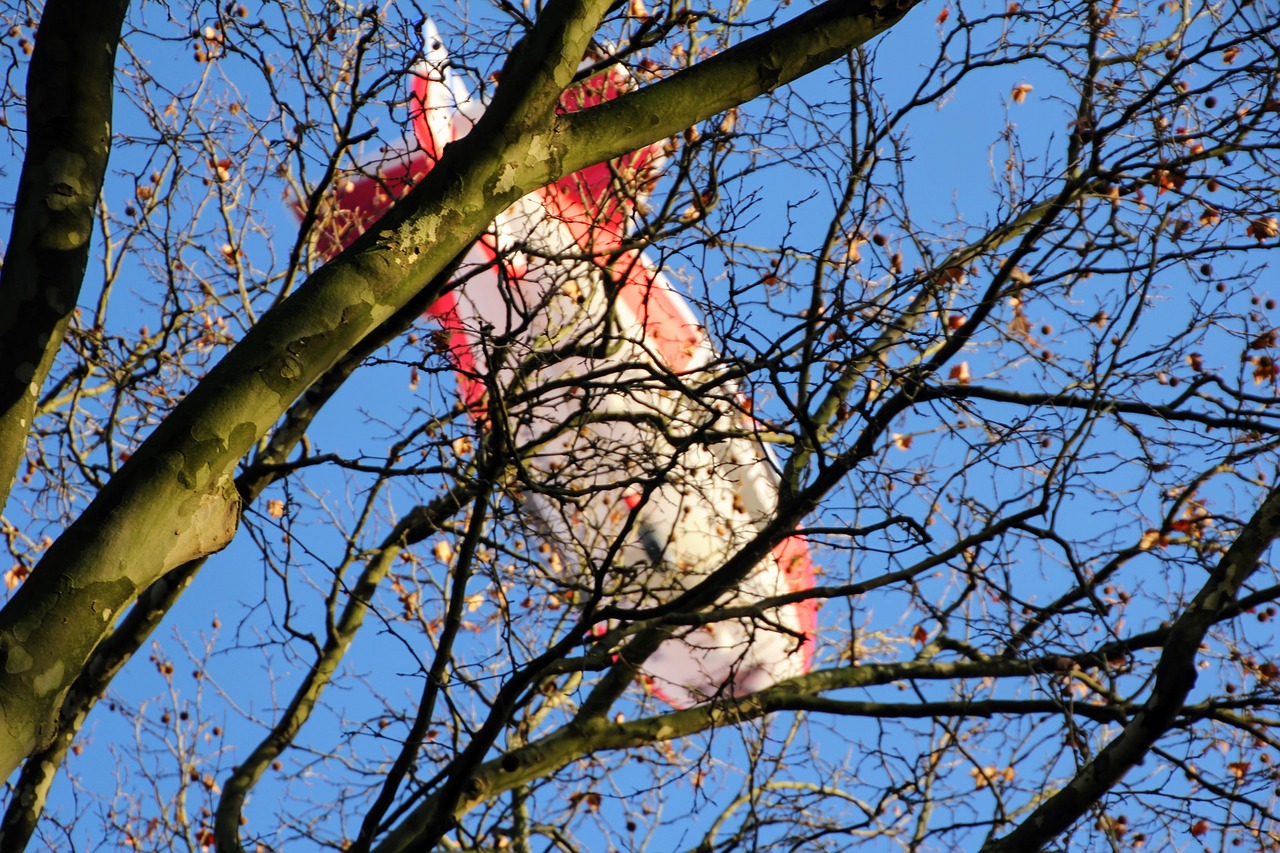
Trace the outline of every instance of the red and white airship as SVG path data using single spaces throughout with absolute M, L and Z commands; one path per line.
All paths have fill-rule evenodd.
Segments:
M 665 158 L 656 144 L 607 163 L 591 166 L 530 194 L 502 213 L 471 250 L 456 276 L 460 284 L 427 311 L 448 333 L 462 401 L 478 419 L 502 417 L 515 446 L 521 448 L 522 513 L 558 557 L 557 582 L 604 603 L 633 608 L 659 605 L 699 582 L 755 536 L 777 509 L 777 464 L 755 430 L 738 387 L 727 380 L 703 325 L 650 256 L 623 244 L 632 230 L 638 202 L 651 188 Z M 678 708 L 723 696 L 744 695 L 809 670 L 816 636 L 816 602 L 807 600 L 768 610 L 761 617 L 726 620 L 682 630 L 647 659 L 642 668 L 651 691 Z M 448 54 L 434 26 L 425 23 L 423 61 L 414 69 L 412 123 L 420 150 L 374 179 L 358 178 L 338 192 L 316 245 L 323 256 L 335 255 L 434 166 L 448 143 L 467 135 L 485 108 L 451 73 Z M 813 587 L 813 569 L 802 536 L 786 538 L 733 589 L 716 599 L 716 607 L 740 606 Z M 564 112 L 588 109 L 636 85 L 620 64 L 569 88 L 560 99 Z M 490 401 L 490 388 L 501 390 L 500 401 Z

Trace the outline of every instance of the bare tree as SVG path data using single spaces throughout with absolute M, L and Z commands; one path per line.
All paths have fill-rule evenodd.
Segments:
M 808 8 L 591 2 L 366 8 L 336 2 L 81 4 L 8 4 L 2 131 L 14 156 L 12 227 L 0 276 L 0 465 L 11 596 L 0 614 L 0 754 L 10 778 L 0 849 L 79 846 L 518 850 L 1169 849 L 1196 846 L 1276 850 L 1276 577 L 1278 320 L 1266 263 L 1280 236 L 1280 20 L 1268 4 L 943 3 L 829 1 Z M 649 678 L 667 642 L 690 642 L 718 625 L 812 649 L 812 665 L 683 700 Z M 600 162 L 635 222 L 605 250 L 526 235 L 504 243 L 500 225 L 530 194 Z M 657 264 L 702 317 L 703 360 L 678 368 L 618 332 L 616 294 L 638 264 Z M 684 565 L 648 540 L 644 514 L 674 493 L 704 499 L 725 472 L 776 458 L 767 506 L 707 511 L 713 561 Z M 428 11 L 452 48 L 451 72 L 485 109 L 425 172 L 410 127 L 423 60 L 418 25 Z M 479 360 L 459 361 L 457 330 L 423 314 L 492 274 L 507 317 L 464 329 Z M 819 574 L 815 585 L 746 594 L 758 569 L 801 527 Z M 565 93 L 617 71 L 630 90 L 591 108 L 564 111 Z M 555 291 L 532 304 L 508 269 L 540 268 Z M 351 216 L 354 188 L 379 185 L 387 213 Z M 821 602 L 815 637 L 778 615 Z M 661 174 L 630 168 L 636 149 L 663 151 Z M 539 317 L 583 309 L 558 331 Z

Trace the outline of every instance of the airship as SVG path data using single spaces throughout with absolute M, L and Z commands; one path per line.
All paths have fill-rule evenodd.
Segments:
M 614 613 L 662 606 L 705 579 L 763 530 L 778 510 L 779 468 L 744 395 L 696 314 L 651 254 L 635 244 L 637 211 L 662 174 L 664 143 L 657 143 L 608 162 L 590 166 L 529 194 L 500 214 L 473 245 L 455 274 L 456 286 L 427 310 L 448 342 L 460 403 L 478 424 L 501 425 L 512 454 L 520 515 L 555 557 L 544 571 L 577 602 L 612 605 Z M 754 692 L 810 670 L 816 640 L 817 602 L 802 598 L 769 608 L 755 605 L 814 587 L 814 570 L 805 538 L 797 531 L 714 601 L 710 610 L 753 607 L 752 615 L 678 626 L 643 663 L 640 679 L 652 694 L 677 708 Z M 337 254 L 438 164 L 447 145 L 468 135 L 485 107 L 452 71 L 449 53 L 429 20 L 423 25 L 423 56 L 412 72 L 409 117 L 418 148 L 373 176 L 352 177 L 332 194 L 314 246 L 323 259 Z M 623 65 L 591 57 L 581 80 L 562 93 L 561 111 L 589 110 L 638 86 Z

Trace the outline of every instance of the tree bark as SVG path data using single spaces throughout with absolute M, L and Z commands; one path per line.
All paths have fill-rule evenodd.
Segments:
M 786 25 L 723 53 L 716 69 L 767 68 L 744 81 L 740 72 L 697 78 L 698 108 L 690 107 L 688 77 L 655 84 L 642 101 L 624 97 L 588 125 L 555 117 L 559 95 L 571 81 L 608 0 L 551 0 L 531 33 L 511 55 L 492 104 L 466 140 L 448 147 L 438 167 L 374 227 L 261 320 L 155 430 L 54 545 L 0 614 L 0 722 L 9 736 L 0 743 L 0 772 L 7 776 L 23 758 L 49 738 L 64 695 L 118 614 L 146 587 L 171 569 L 227 546 L 235 532 L 240 500 L 231 478 L 236 465 L 301 393 L 396 310 L 415 297 L 438 298 L 429 283 L 498 213 L 529 192 L 576 169 L 663 138 L 721 110 L 746 102 L 827 62 L 890 27 L 916 3 L 832 0 L 801 17 L 804 26 Z M 669 115 L 659 110 L 664 91 L 672 97 Z M 636 125 L 635 104 L 644 115 L 643 126 Z
M 27 149 L 20 178 L 9 241 L 0 273 L 0 509 L 4 506 L 21 461 L 38 397 L 64 336 L 80 292 L 90 250 L 93 220 L 110 152 L 115 58 L 128 0 L 84 4 L 73 0 L 48 0 L 37 31 L 27 81 Z

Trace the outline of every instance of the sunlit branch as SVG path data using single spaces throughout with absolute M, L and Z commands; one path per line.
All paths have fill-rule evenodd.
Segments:
M 244 849 L 239 836 L 241 812 L 245 798 L 275 759 L 291 744 L 309 717 L 322 692 L 328 685 L 361 626 L 381 582 L 385 578 L 407 544 L 424 539 L 484 491 L 485 483 L 462 483 L 429 505 L 417 507 L 405 515 L 370 558 L 349 592 L 341 615 L 326 637 L 322 650 L 268 736 L 240 763 L 225 783 L 216 816 L 215 829 L 220 850 L 239 851 Z
M 1205 377 L 1199 379 L 1176 400 L 1168 404 L 1156 404 L 1111 398 L 1101 394 L 1045 393 L 1013 391 L 977 385 L 952 384 L 923 389 L 918 396 L 919 400 L 942 399 L 977 399 L 1030 407 L 1044 406 L 1104 413 L 1119 413 L 1149 417 L 1170 423 L 1186 422 L 1214 428 L 1232 429 L 1267 434 L 1280 434 L 1280 423 L 1269 423 L 1267 419 L 1280 418 L 1280 412 L 1238 410 L 1227 415 L 1216 415 L 1182 408 L 1182 404 L 1191 399 L 1204 399 L 1194 391 L 1215 380 Z
M 378 796 L 364 817 L 359 834 L 353 844 L 353 851 L 366 851 L 381 828 L 380 824 L 395 800 L 399 788 L 412 765 L 417 761 L 428 727 L 432 724 L 437 700 L 448 679 L 454 653 L 454 645 L 466 607 L 467 583 L 473 569 L 473 560 L 486 523 L 486 493 L 482 490 L 473 504 L 466 532 L 451 574 L 452 585 L 440 635 L 431 664 L 425 675 L 422 694 L 414 722 L 383 782 Z
M 1008 834 L 983 846 L 988 852 L 1036 849 L 1063 831 L 1082 816 L 1102 793 L 1110 789 L 1139 761 L 1173 721 L 1196 680 L 1196 660 L 1204 634 L 1218 620 L 1222 609 L 1231 605 L 1263 555 L 1280 532 L 1280 490 L 1271 492 L 1222 557 L 1209 579 L 1174 622 L 1155 670 L 1155 683 L 1143 707 L 1111 742 L 1067 783 Z
M 56 774 L 91 710 L 127 661 L 136 653 L 205 564 L 203 559 L 178 567 L 147 588 L 112 633 L 96 649 L 77 682 L 68 693 L 59 712 L 56 738 L 24 765 L 0 827 L 0 844 L 12 844 L 15 851 L 25 846 L 41 813 Z M 417 321 L 425 307 L 420 297 L 386 320 L 379 329 L 330 370 L 289 410 L 283 421 L 235 484 L 246 505 L 250 504 L 270 485 L 305 463 L 284 462 L 304 437 L 315 416 L 372 352 L 402 334 L 407 327 Z M 410 511 L 402 535 L 408 540 L 427 535 L 439 521 L 428 521 L 421 511 Z M 438 285 L 443 286 L 457 267 L 457 259 L 440 274 Z
M 787 710 L 829 711 L 837 714 L 878 717 L 906 714 L 927 718 L 941 716 L 1030 714 L 1047 715 L 1078 714 L 1098 722 L 1113 723 L 1125 718 L 1122 707 L 1078 704 L 1068 706 L 1054 700 L 992 700 L 925 703 L 883 703 L 830 700 L 818 695 L 828 691 L 914 680 L 951 680 L 961 678 L 1014 678 L 1069 671 L 1075 662 L 1060 655 L 1033 659 L 976 662 L 871 664 L 813 672 L 745 697 L 720 700 L 685 710 L 634 721 L 617 722 L 597 716 L 576 718 L 573 724 L 483 764 L 473 777 L 468 798 L 459 803 L 457 817 L 502 792 L 544 776 L 583 755 L 649 745 Z M 413 848 L 422 816 L 436 806 L 431 796 L 375 849 L 379 853 Z

